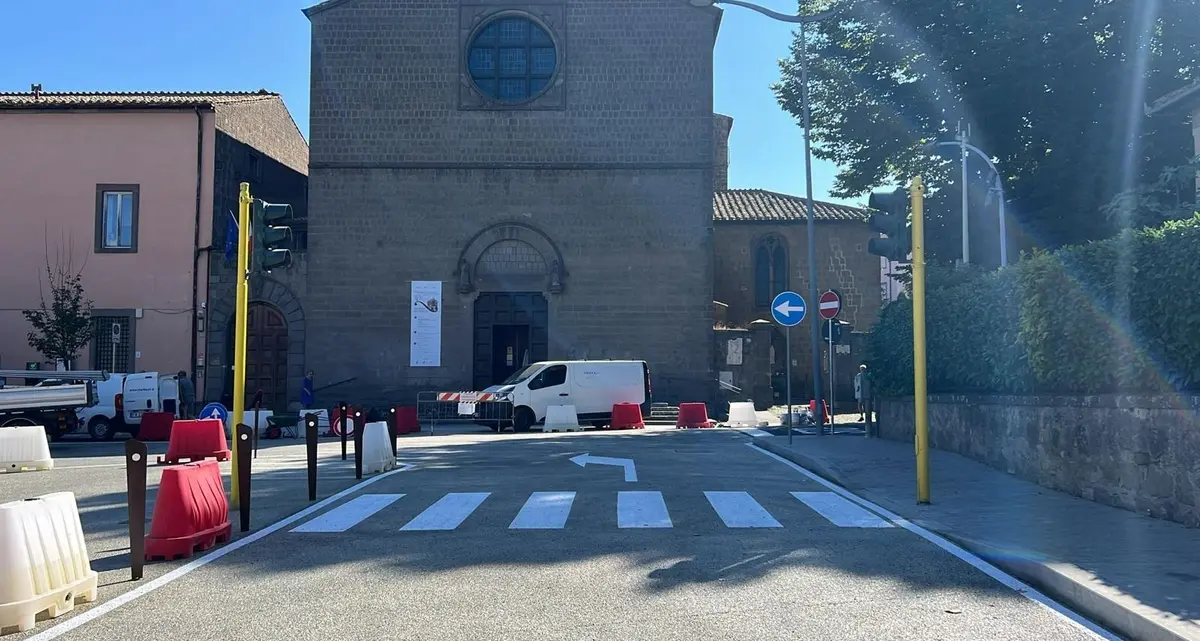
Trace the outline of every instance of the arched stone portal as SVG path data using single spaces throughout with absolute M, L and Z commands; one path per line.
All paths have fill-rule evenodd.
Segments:
M 483 230 L 470 241 L 460 255 L 456 276 L 459 294 L 474 294 L 473 329 L 473 382 L 477 390 L 500 382 L 525 365 L 548 358 L 549 324 L 549 297 L 563 293 L 566 274 L 561 253 L 546 234 L 526 224 L 506 223 Z

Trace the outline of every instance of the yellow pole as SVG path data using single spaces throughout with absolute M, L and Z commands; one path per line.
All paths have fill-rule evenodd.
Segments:
M 245 386 L 249 289 L 248 274 L 250 253 L 251 207 L 252 200 L 249 183 L 242 182 L 240 186 L 239 204 L 236 309 L 234 359 L 234 375 L 233 406 L 230 416 L 231 430 L 236 437 L 237 425 L 242 424 L 245 406 Z M 231 478 L 231 499 L 234 504 L 239 500 L 239 489 L 237 477 L 237 450 L 235 442 L 232 455 Z
M 921 176 L 913 178 L 910 192 L 912 207 L 912 254 L 913 334 L 914 352 L 915 441 L 917 464 L 917 503 L 928 504 L 930 500 L 928 444 L 927 369 L 926 350 L 925 263 L 923 217 L 924 187 Z

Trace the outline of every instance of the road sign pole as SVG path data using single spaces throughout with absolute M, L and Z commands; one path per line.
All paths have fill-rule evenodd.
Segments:
M 835 373 L 833 343 L 833 322 L 835 321 L 830 320 L 830 337 L 828 343 L 829 377 L 829 404 L 830 420 L 830 434 L 834 434 L 835 420 L 835 402 L 834 397 Z
M 787 415 L 788 442 L 791 446 L 793 437 L 792 433 L 794 427 L 792 421 L 792 386 L 791 365 L 792 361 L 791 356 L 791 328 L 790 326 L 785 329 L 786 337 L 786 347 L 785 351 L 786 363 L 786 387 Z

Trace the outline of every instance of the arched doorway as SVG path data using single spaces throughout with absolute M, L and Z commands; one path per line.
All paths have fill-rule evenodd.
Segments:
M 263 408 L 281 412 L 287 410 L 288 366 L 288 325 L 281 311 L 270 303 L 254 302 L 249 305 L 247 341 L 247 362 L 245 388 L 247 409 L 251 408 L 257 390 L 263 391 Z M 230 354 L 230 363 L 234 362 Z
M 476 388 L 480 389 L 501 382 L 514 372 L 531 363 L 547 358 L 548 332 L 548 303 L 542 291 L 550 269 L 538 250 L 520 239 L 504 239 L 493 244 L 483 251 L 475 265 L 476 283 L 481 290 L 477 296 L 474 307 L 474 380 Z

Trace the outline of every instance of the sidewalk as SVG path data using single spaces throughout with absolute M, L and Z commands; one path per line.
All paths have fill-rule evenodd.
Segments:
M 1140 641 L 1200 641 L 1200 530 L 1092 502 L 1039 486 L 958 455 L 937 450 L 930 450 L 931 505 L 919 506 L 915 503 L 916 479 L 913 444 L 844 435 L 835 436 L 795 436 L 791 447 L 786 436 L 756 438 L 753 443 L 795 462 L 869 500 L 951 540 L 1075 610 L 1123 636 Z

